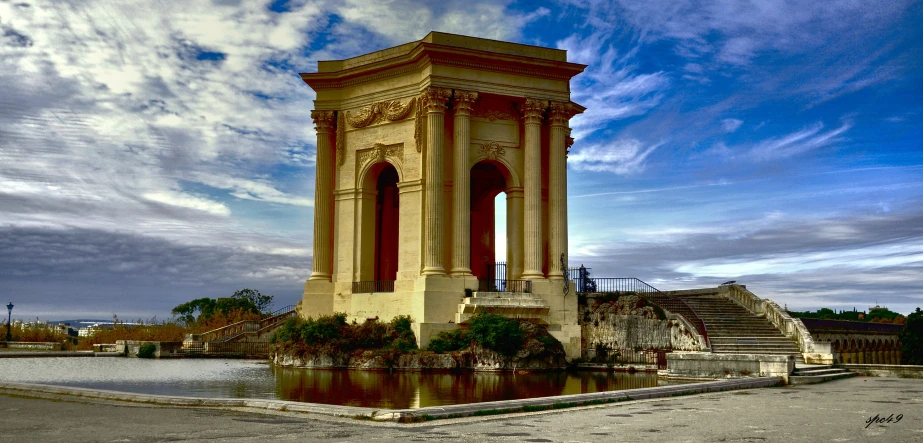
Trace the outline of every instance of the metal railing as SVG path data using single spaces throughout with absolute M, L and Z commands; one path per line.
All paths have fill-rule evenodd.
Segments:
M 269 316 L 258 321 L 254 320 L 246 320 L 238 322 L 193 336 L 194 341 L 209 342 L 226 342 L 247 334 L 254 333 L 258 334 L 268 328 L 273 327 L 290 317 L 297 315 L 294 305 L 289 305 L 273 312 Z
M 511 292 L 532 293 L 532 282 L 529 280 L 500 280 L 492 279 L 486 280 L 482 279 L 479 280 L 478 291 L 487 292 Z
M 619 349 L 606 349 L 603 354 L 599 354 L 600 350 L 598 348 L 595 352 L 595 356 L 592 360 L 597 363 L 636 364 L 656 366 L 660 369 L 666 369 L 666 355 L 671 350 L 657 350 L 653 349 L 649 350 Z
M 188 355 L 215 356 L 232 356 L 255 357 L 265 358 L 269 356 L 271 345 L 267 342 L 184 342 L 182 348 L 177 352 Z
M 394 288 L 395 280 L 373 280 L 371 281 L 356 281 L 352 283 L 352 293 L 375 293 L 394 292 Z
M 690 306 L 681 299 L 664 293 L 637 278 L 592 278 L 586 277 L 582 286 L 580 281 L 577 281 L 578 294 L 599 293 L 632 293 L 641 297 L 665 310 L 682 317 L 702 336 L 706 345 L 709 343 L 706 325 Z

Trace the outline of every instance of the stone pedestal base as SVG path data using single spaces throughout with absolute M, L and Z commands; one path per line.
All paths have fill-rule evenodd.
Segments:
M 334 285 L 331 281 L 317 280 L 309 280 L 305 282 L 303 297 L 301 305 L 301 316 L 305 318 L 311 317 L 315 318 L 325 315 L 329 315 L 335 312 L 334 307 Z

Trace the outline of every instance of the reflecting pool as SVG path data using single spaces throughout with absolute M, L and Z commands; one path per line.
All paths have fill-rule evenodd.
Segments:
M 645 373 L 568 372 L 516 374 L 512 373 L 462 372 L 394 372 L 277 368 L 263 362 L 242 360 L 183 359 L 179 360 L 113 358 L 0 358 L 0 381 L 38 383 L 151 394 L 232 398 L 264 398 L 388 409 L 402 409 L 490 401 L 551 396 L 651 387 L 667 384 L 655 374 Z

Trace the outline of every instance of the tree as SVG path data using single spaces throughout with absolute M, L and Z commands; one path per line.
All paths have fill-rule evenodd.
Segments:
M 261 294 L 258 290 L 244 289 L 235 292 L 231 297 L 214 299 L 208 298 L 200 298 L 175 306 L 171 314 L 178 316 L 179 320 L 189 325 L 197 322 L 201 323 L 219 315 L 226 317 L 231 317 L 242 314 L 250 314 L 261 315 L 267 312 L 273 300 L 273 296 Z
M 917 310 L 906 317 L 906 323 L 904 328 L 899 335 L 899 339 L 901 344 L 901 364 L 910 365 L 923 365 L 923 312 L 919 307 Z

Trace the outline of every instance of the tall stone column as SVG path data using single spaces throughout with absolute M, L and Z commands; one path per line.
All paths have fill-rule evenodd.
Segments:
M 313 266 L 312 274 L 308 280 L 331 280 L 333 239 L 332 231 L 333 225 L 333 193 L 335 173 L 334 153 L 335 145 L 335 111 L 325 110 L 314 110 L 310 113 L 316 127 L 317 137 L 316 179 L 315 186 L 314 223 Z
M 547 105 L 546 101 L 527 98 L 523 108 L 524 132 L 524 207 L 524 264 L 523 279 L 539 279 L 544 277 L 542 270 L 542 212 L 541 189 L 542 176 L 541 161 L 541 129 L 542 115 Z
M 453 228 L 453 254 L 452 275 L 471 275 L 470 262 L 470 173 L 469 162 L 470 140 L 470 114 L 474 103 L 477 98 L 477 92 L 455 90 L 453 102 L 455 111 L 454 121 L 453 198 L 454 207 L 453 214 L 454 219 Z
M 567 122 L 573 114 L 572 108 L 568 102 L 551 102 L 549 115 L 550 125 L 549 164 L 549 218 L 548 277 L 552 279 L 562 279 L 566 277 L 562 272 L 560 264 L 561 253 L 568 254 L 567 206 L 567 181 L 566 160 Z
M 444 257 L 444 228 L 443 224 L 444 206 L 444 163 L 443 159 L 444 143 L 444 116 L 446 108 L 446 103 L 451 93 L 449 89 L 430 87 L 423 92 L 423 101 L 427 114 L 427 146 L 425 170 L 425 212 L 424 217 L 425 247 L 423 275 L 444 275 L 446 271 L 443 265 Z
M 507 197 L 507 279 L 516 280 L 521 279 L 523 271 L 523 187 L 511 187 L 506 190 Z

